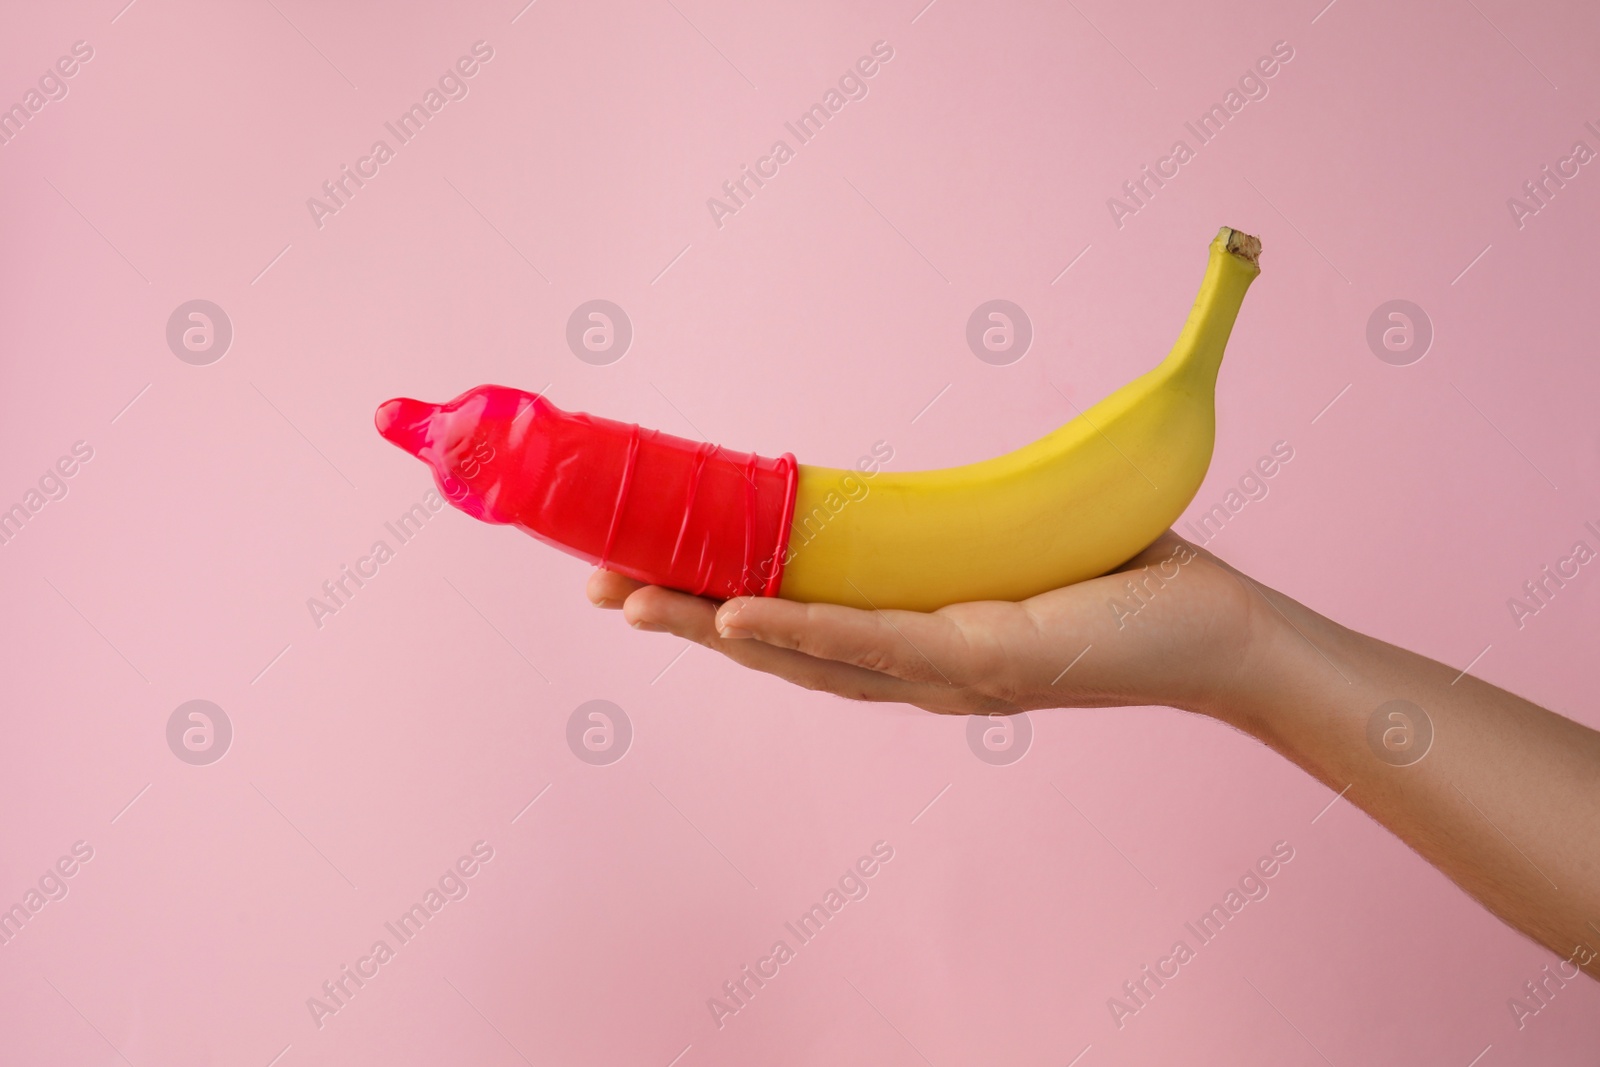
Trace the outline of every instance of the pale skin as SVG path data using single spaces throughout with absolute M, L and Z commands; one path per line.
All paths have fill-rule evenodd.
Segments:
M 1377 820 L 1504 921 L 1566 960 L 1556 972 L 1571 977 L 1575 967 L 1600 980 L 1600 733 L 1446 665 L 1353 631 L 1260 584 L 1170 532 L 1117 572 L 1021 601 L 955 604 L 932 613 L 874 611 L 757 597 L 715 602 L 597 570 L 587 584 L 592 603 L 619 610 L 635 628 L 667 632 L 707 646 L 743 666 L 855 700 L 906 703 L 935 713 L 974 714 L 1060 708 L 1165 705 L 1216 719 L 1260 739 Z M 1434 737 L 1419 760 L 1420 724 L 1382 714 L 1376 750 L 1368 726 L 1380 706 L 1403 699 L 1425 710 Z

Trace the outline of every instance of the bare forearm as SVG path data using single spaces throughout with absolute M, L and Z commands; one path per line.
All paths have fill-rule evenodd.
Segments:
M 1210 715 L 1257 736 L 1361 807 L 1507 922 L 1600 979 L 1600 734 L 1444 665 L 1351 631 L 1251 581 L 1219 560 L 1169 533 L 1119 572 L 1040 595 L 1024 603 L 986 602 L 951 606 L 935 613 L 867 611 L 769 598 L 744 598 L 721 605 L 609 576 L 591 584 L 592 600 L 623 607 L 631 622 L 697 640 L 752 668 L 852 698 L 910 703 L 936 712 L 975 713 L 1043 708 L 1163 703 Z
M 1441 664 L 1339 626 L 1279 594 L 1262 589 L 1264 627 L 1251 662 L 1205 711 L 1258 737 L 1360 806 L 1497 915 L 1597 978 L 1600 972 L 1600 733 Z

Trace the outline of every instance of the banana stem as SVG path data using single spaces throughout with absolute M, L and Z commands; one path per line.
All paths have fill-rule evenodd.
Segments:
M 1209 396 L 1214 389 L 1219 368 L 1231 330 L 1250 284 L 1260 272 L 1259 261 L 1261 242 L 1257 237 L 1224 226 L 1211 243 L 1207 270 L 1196 299 L 1178 340 L 1162 367 L 1175 377 L 1180 377 L 1193 388 Z

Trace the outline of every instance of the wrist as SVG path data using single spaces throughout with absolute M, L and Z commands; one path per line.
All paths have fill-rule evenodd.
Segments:
M 1279 748 L 1292 727 L 1288 720 L 1316 703 L 1315 680 L 1327 675 L 1336 681 L 1349 673 L 1335 665 L 1347 659 L 1343 628 L 1291 599 L 1241 576 L 1252 605 L 1236 638 L 1237 651 L 1223 674 L 1192 710 L 1232 726 Z

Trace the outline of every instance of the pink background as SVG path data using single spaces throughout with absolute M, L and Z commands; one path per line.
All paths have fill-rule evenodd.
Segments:
M 1354 627 L 1473 671 L 1592 725 L 1600 577 L 1587 571 L 1519 631 L 1505 602 L 1600 519 L 1594 308 L 1600 175 L 1588 167 L 1519 230 L 1505 202 L 1600 122 L 1594 5 L 1312 3 L 822 4 L 479 2 L 451 6 L 112 0 L 17 8 L 0 40 L 0 102 L 16 101 L 78 39 L 95 55 L 0 153 L 4 222 L 0 506 L 11 507 L 80 439 L 94 456 L 0 553 L 6 656 L 0 902 L 9 906 L 80 839 L 95 855 L 0 953 L 0 1062 L 89 1064 L 855 1064 L 1591 1063 L 1600 1033 L 1600 988 L 1573 984 L 1519 1032 L 1505 1002 L 1554 957 L 1502 926 L 1356 809 L 1250 739 L 1167 709 L 1036 712 L 1026 758 L 992 767 L 968 750 L 965 722 L 802 692 L 587 606 L 582 563 L 449 511 L 436 518 L 319 630 L 305 603 L 426 491 L 427 474 L 372 432 L 372 408 L 391 394 L 442 400 L 484 381 L 550 389 L 555 403 L 744 448 L 842 466 L 886 439 L 898 470 L 974 461 L 1036 438 L 1082 406 L 1154 364 L 1180 327 L 1218 224 L 1262 235 L 1267 251 L 1220 377 L 1217 454 L 1192 514 L 1210 507 L 1279 439 L 1296 456 L 1210 546 L 1249 572 Z M 1278 840 L 1296 851 L 1271 888 L 1119 1031 L 1106 1003 Z M 305 202 L 481 39 L 495 50 L 469 87 L 319 230 Z M 1119 229 L 1105 204 L 1280 39 L 1295 53 L 1229 127 Z M 306 1004 L 479 839 L 495 854 L 453 902 L 320 1029 Z M 719 230 L 704 202 L 760 155 L 877 40 L 895 55 L 828 127 Z M 879 839 L 895 859 L 720 1030 L 706 1004 Z M 1037 335 L 1019 363 L 991 367 L 966 348 L 966 316 L 996 296 L 1022 305 Z M 1421 304 L 1437 334 L 1421 362 L 1392 367 L 1367 349 L 1367 317 L 1396 297 Z M 568 314 L 595 297 L 624 307 L 636 337 L 620 362 L 594 367 L 566 348 Z M 195 297 L 224 307 L 236 336 L 220 362 L 193 367 L 167 348 L 167 316 Z M 567 717 L 591 698 L 622 706 L 636 733 L 625 759 L 591 767 L 567 748 Z M 166 747 L 167 717 L 197 697 L 222 706 L 236 733 L 219 763 L 189 766 Z

